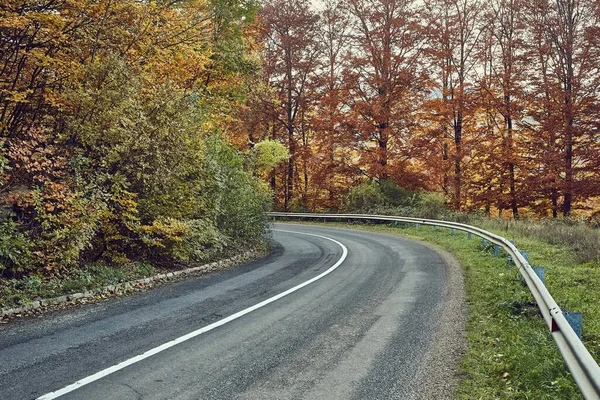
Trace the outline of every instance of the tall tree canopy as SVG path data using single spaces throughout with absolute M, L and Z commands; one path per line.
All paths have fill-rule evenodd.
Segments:
M 286 173 L 286 184 L 308 184 L 311 189 L 275 191 L 284 208 L 320 208 L 339 207 L 343 193 L 363 180 L 391 180 L 409 189 L 424 189 L 444 192 L 448 205 L 457 210 L 484 209 L 487 213 L 508 211 L 516 219 L 524 212 L 538 215 L 569 216 L 574 209 L 590 212 L 599 211 L 599 149 L 600 70 L 598 31 L 599 3 L 576 0 L 496 0 L 490 1 L 468 0 L 344 0 L 323 5 L 320 20 L 310 23 L 310 34 L 294 35 L 295 43 L 304 46 L 295 53 L 309 55 L 310 62 L 295 62 L 293 67 L 308 85 L 302 86 L 302 96 L 293 85 L 288 93 L 296 100 L 301 117 L 294 129 L 300 129 L 302 156 L 291 157 Z M 266 5 L 261 12 L 268 29 L 286 23 L 289 34 L 306 22 L 299 16 L 315 14 L 305 5 L 296 5 L 298 22 Z M 280 94 L 270 99 L 275 119 L 287 120 L 279 107 L 291 104 L 282 85 L 291 79 L 268 80 L 264 82 Z M 285 49 L 266 45 L 262 61 L 266 72 L 280 66 L 279 77 L 284 77 Z M 271 137 L 296 146 L 294 142 L 277 133 Z M 310 161 L 300 165 L 299 159 Z

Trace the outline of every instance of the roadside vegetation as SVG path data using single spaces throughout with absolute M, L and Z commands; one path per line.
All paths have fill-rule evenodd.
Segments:
M 457 397 L 461 399 L 578 399 L 582 397 L 559 352 L 527 287 L 523 284 L 515 267 L 508 264 L 506 253 L 495 259 L 492 246 L 484 245 L 481 239 L 474 236 L 469 240 L 466 233 L 458 232 L 453 235 L 449 229 L 403 224 L 399 226 L 357 223 L 353 224 L 335 224 L 360 229 L 382 231 L 432 243 L 454 254 L 463 266 L 469 307 L 468 332 L 468 348 L 461 365 L 461 380 Z M 407 191 L 387 182 L 385 185 L 363 184 L 349 194 L 345 212 L 383 214 L 452 220 L 471 224 L 513 240 L 520 250 L 528 252 L 530 265 L 546 267 L 546 287 L 564 311 L 578 311 L 583 313 L 583 342 L 596 360 L 600 360 L 600 296 L 597 291 L 600 280 L 600 259 L 597 247 L 600 236 L 597 228 L 584 221 L 566 220 L 511 221 L 487 218 L 477 214 L 462 214 L 449 211 L 445 206 L 442 198 L 434 194 Z
M 67 1 L 7 1 L 0 8 L 0 64 L 4 65 L 0 82 L 0 300 L 0 306 L 16 305 L 42 297 L 64 294 L 150 274 L 155 269 L 172 269 L 219 259 L 261 245 L 268 224 L 264 213 L 271 208 L 272 193 L 261 177 L 288 156 L 283 144 L 256 139 L 254 149 L 237 150 L 228 136 L 259 68 L 252 47 L 257 4 L 219 1 L 139 2 L 126 0 L 87 2 Z

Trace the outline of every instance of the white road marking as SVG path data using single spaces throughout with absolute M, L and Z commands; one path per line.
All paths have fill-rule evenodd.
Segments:
M 346 258 L 349 250 L 343 244 L 336 240 L 331 238 L 319 235 L 285 230 L 274 229 L 275 231 L 312 236 L 332 241 L 337 244 L 342 248 L 342 255 L 338 261 L 331 267 L 319 275 L 279 294 L 209 325 L 187 334 L 149 350 L 139 355 L 119 363 L 80 380 L 74 383 L 56 391 L 48 393 L 37 398 L 37 400 L 48 400 L 55 399 L 66 394 L 109 375 L 161 352 L 181 343 L 205 333 L 263 307 L 284 297 L 324 277 L 341 265 Z

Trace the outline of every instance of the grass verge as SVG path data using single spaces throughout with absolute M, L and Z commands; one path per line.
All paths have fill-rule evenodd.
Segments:
M 481 239 L 474 236 L 470 241 L 465 232 L 458 232 L 454 235 L 447 229 L 427 227 L 350 224 L 335 225 L 395 234 L 435 244 L 454 254 L 463 267 L 469 308 L 467 332 L 468 347 L 461 364 L 461 380 L 456 397 L 460 399 L 583 399 L 556 346 L 527 287 L 521 283 L 520 275 L 514 266 L 508 265 L 506 253 L 495 259 L 492 246 L 484 246 Z M 600 307 L 598 287 L 600 280 L 600 264 L 591 262 L 580 263 L 573 250 L 565 247 L 554 246 L 516 232 L 495 230 L 502 236 L 515 240 L 518 248 L 529 253 L 531 266 L 546 266 L 546 284 L 558 304 L 565 310 L 584 312 L 583 342 L 597 361 L 600 355 Z

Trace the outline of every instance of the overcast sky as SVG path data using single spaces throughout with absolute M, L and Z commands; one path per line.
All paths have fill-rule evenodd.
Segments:
M 312 3 L 315 8 L 319 8 L 320 10 L 324 4 L 324 0 L 312 0 Z

